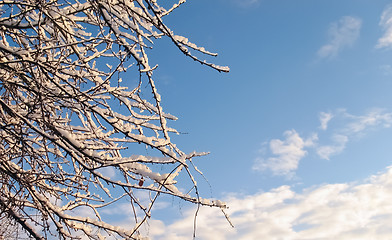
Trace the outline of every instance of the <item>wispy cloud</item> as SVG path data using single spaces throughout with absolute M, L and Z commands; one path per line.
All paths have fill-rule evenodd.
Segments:
M 374 109 L 367 114 L 362 116 L 358 116 L 352 115 L 346 113 L 347 117 L 352 119 L 352 120 L 347 126 L 345 130 L 348 134 L 353 134 L 362 132 L 367 129 L 379 126 L 386 128 L 390 127 L 392 123 L 392 113 L 386 112 L 382 109 Z
M 283 141 L 279 139 L 272 139 L 269 143 L 269 150 L 273 156 L 266 159 L 259 157 L 261 158 L 256 159 L 253 169 L 259 171 L 267 170 L 271 170 L 275 175 L 288 175 L 294 171 L 298 168 L 299 161 L 307 154 L 306 147 L 312 146 L 317 139 L 316 134 L 307 139 L 306 140 L 300 137 L 298 133 L 294 130 L 289 130 L 284 133 L 285 138 Z
M 318 131 L 312 131 L 311 136 L 305 139 L 299 135 L 296 130 L 291 130 L 284 132 L 284 139 L 273 139 L 264 143 L 259 155 L 254 161 L 253 170 L 260 171 L 270 171 L 275 175 L 285 176 L 289 178 L 293 177 L 298 167 L 300 162 L 309 152 L 313 152 L 322 159 L 328 160 L 344 151 L 348 142 L 354 139 L 359 139 L 367 134 L 371 130 L 375 130 L 384 128 L 388 128 L 392 126 L 392 112 L 387 112 L 382 109 L 373 109 L 362 115 L 356 115 L 350 114 L 344 109 L 338 109 L 330 113 L 322 112 L 319 115 L 320 126 Z M 330 121 L 335 123 L 329 127 Z
M 218 209 L 208 208 L 202 208 L 198 214 L 196 239 L 211 240 L 238 239 L 242 240 L 249 239 L 340 239 L 344 240 L 359 239 L 376 239 L 383 240 L 390 239 L 392 232 L 392 208 L 389 200 L 392 196 L 392 168 L 387 171 L 374 176 L 360 183 L 329 184 L 312 187 L 297 193 L 288 186 L 282 186 L 267 192 L 262 192 L 252 195 L 245 195 L 233 194 L 226 199 L 230 207 L 228 211 L 235 228 L 231 228 Z M 184 218 L 168 225 L 154 223 L 151 228 L 158 227 L 164 231 L 154 232 L 154 240 L 171 239 L 182 240 L 189 239 L 193 232 L 194 211 L 189 211 L 184 214 Z
M 384 33 L 383 35 L 378 41 L 376 48 L 391 48 L 392 46 L 392 5 L 388 5 L 384 10 L 381 16 L 381 18 L 379 24 L 384 31 Z
M 327 130 L 328 124 L 329 121 L 333 118 L 333 114 L 329 113 L 322 112 L 319 114 L 320 124 L 320 128 L 323 130 Z
M 333 141 L 333 145 L 331 145 L 319 146 L 316 150 L 316 151 L 320 158 L 327 160 L 329 160 L 332 155 L 335 155 L 341 153 L 344 149 L 348 141 L 348 137 L 344 135 L 336 134 L 332 137 Z
M 392 113 L 386 112 L 382 109 L 374 109 L 363 115 L 358 116 L 347 113 L 347 111 L 343 109 L 336 110 L 335 117 L 336 121 L 340 121 L 341 125 L 333 130 L 332 128 L 331 144 L 324 145 L 320 145 L 316 147 L 316 152 L 320 158 L 324 159 L 329 160 L 331 156 L 336 155 L 342 152 L 345 148 L 349 140 L 358 136 L 364 136 L 368 130 L 372 129 L 381 128 L 389 128 L 392 123 Z
M 388 64 L 383 64 L 385 65 L 381 65 L 379 68 L 381 71 L 385 76 L 389 76 L 392 75 L 392 66 Z
M 332 23 L 328 31 L 329 38 L 330 38 L 329 42 L 320 48 L 317 53 L 319 57 L 323 58 L 327 58 L 334 57 L 344 48 L 352 46 L 354 42 L 359 38 L 362 21 L 358 18 L 350 16 L 344 16 L 337 22 Z
M 248 8 L 252 7 L 259 6 L 259 4 L 260 4 L 262 0 L 232 0 L 233 3 L 238 6 L 244 8 Z

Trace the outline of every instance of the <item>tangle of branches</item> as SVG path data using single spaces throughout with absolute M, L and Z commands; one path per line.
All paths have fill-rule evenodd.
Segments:
M 216 55 L 194 44 L 184 37 L 175 35 L 164 22 L 165 17 L 186 1 L 182 0 L 169 7 L 164 7 L 155 0 L 1 0 L 0 6 L 0 211 L 26 231 L 27 235 L 36 239 L 46 239 L 52 237 L 63 239 L 86 237 L 90 239 L 102 239 L 106 237 L 133 239 L 141 239 L 139 231 L 151 216 L 151 210 L 159 195 L 165 194 L 200 205 L 222 208 L 226 207 L 223 202 L 204 199 L 200 195 L 193 175 L 198 172 L 191 159 L 207 153 L 183 153 L 171 140 L 170 135 L 179 133 L 168 125 L 168 120 L 176 120 L 175 116 L 165 113 L 161 105 L 161 98 L 152 77 L 155 66 L 150 65 L 147 54 L 155 40 L 165 37 L 169 39 L 183 54 L 200 63 L 219 71 L 228 72 L 228 68 L 215 65 L 196 56 Z M 134 221 L 128 229 L 112 225 L 105 219 L 104 210 L 124 200 L 130 204 Z M 190 187 L 183 192 L 176 186 L 187 181 Z M 147 147 L 152 154 L 141 154 L 140 146 Z M 139 200 L 139 192 L 148 193 L 149 198 Z

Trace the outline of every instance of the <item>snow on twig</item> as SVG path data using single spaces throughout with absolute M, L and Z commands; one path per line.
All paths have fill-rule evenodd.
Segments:
M 171 134 L 178 134 L 177 130 L 169 126 L 171 120 L 178 120 L 175 116 L 165 112 L 153 75 L 157 65 L 150 65 L 148 55 L 155 41 L 164 36 L 168 37 L 183 54 L 202 64 L 223 72 L 229 71 L 228 67 L 221 67 L 193 55 L 191 50 L 204 57 L 217 55 L 193 43 L 187 38 L 174 34 L 161 19 L 186 1 L 181 0 L 166 11 L 154 0 L 72 0 L 63 2 L 48 0 L 41 1 L 29 0 L 17 1 L 0 1 L 0 121 L 0 205 L 4 206 L 5 200 L 13 202 L 7 208 L 11 216 L 32 236 L 37 239 L 51 235 L 69 240 L 75 234 L 92 239 L 103 239 L 107 234 L 130 239 L 141 239 L 140 228 L 148 222 L 154 204 L 160 195 L 166 194 L 198 205 L 225 208 L 225 203 L 205 199 L 200 196 L 194 172 L 202 174 L 193 163 L 192 158 L 203 156 L 208 153 L 184 153 L 171 141 Z M 124 229 L 114 225 L 101 214 L 125 199 L 130 202 L 133 208 L 134 220 L 130 229 Z M 152 196 L 149 200 L 139 200 L 139 191 L 149 192 Z M 135 74 L 139 80 L 132 89 L 127 89 L 133 79 L 130 74 Z M 89 209 L 91 216 L 77 215 L 83 209 Z M 187 193 L 183 192 L 184 187 L 193 190 Z M 182 182 L 183 176 L 190 181 Z

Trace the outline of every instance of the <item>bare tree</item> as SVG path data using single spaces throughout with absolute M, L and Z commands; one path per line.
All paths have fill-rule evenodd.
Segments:
M 1 0 L 0 5 L 0 168 L 0 208 L 7 217 L 21 226 L 33 239 L 45 239 L 52 236 L 61 239 L 87 237 L 91 239 L 101 239 L 108 235 L 116 238 L 141 239 L 139 231 L 151 215 L 151 210 L 159 194 L 166 194 L 200 205 L 225 208 L 225 203 L 200 198 L 194 175 L 199 172 L 192 162 L 192 158 L 207 154 L 195 152 L 187 154 L 181 151 L 170 139 L 171 134 L 179 134 L 176 130 L 168 126 L 168 120 L 178 119 L 162 110 L 161 99 L 152 77 L 155 66 L 150 65 L 147 54 L 151 50 L 153 41 L 165 36 L 185 55 L 196 61 L 219 71 L 228 72 L 228 68 L 215 65 L 197 57 L 197 55 L 216 55 L 190 42 L 187 38 L 175 35 L 162 20 L 186 0 L 181 0 L 172 6 L 164 6 L 168 1 L 143 0 Z M 101 215 L 105 210 L 125 199 L 130 203 L 134 217 L 129 229 L 114 226 Z M 139 193 L 149 193 L 149 198 L 139 201 Z M 180 184 L 185 191 L 180 191 L 175 184 Z M 148 152 L 139 147 L 148 148 Z

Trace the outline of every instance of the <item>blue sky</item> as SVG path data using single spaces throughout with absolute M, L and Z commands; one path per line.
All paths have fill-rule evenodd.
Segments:
M 218 64 L 231 66 L 231 73 L 223 74 L 202 66 L 183 56 L 166 40 L 158 41 L 150 55 L 150 62 L 160 64 L 154 75 L 161 94 L 164 108 L 180 119 L 171 124 L 184 134 L 172 139 L 185 151 L 210 151 L 211 155 L 197 160 L 198 168 L 204 172 L 209 184 L 201 177 L 198 181 L 205 197 L 218 198 L 227 202 L 233 223 L 236 227 L 232 230 L 218 209 L 202 209 L 198 216 L 197 239 L 333 239 L 387 239 L 391 236 L 392 204 L 392 170 L 388 167 L 392 165 L 392 54 L 392 1 L 348 0 L 315 1 L 311 0 L 282 1 L 262 0 L 190 0 L 167 18 L 167 23 L 173 31 L 210 50 L 219 53 L 218 57 L 210 60 Z M 190 239 L 192 235 L 194 207 L 164 196 L 155 212 L 155 218 L 150 223 L 149 236 L 154 239 Z

